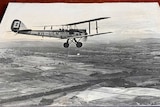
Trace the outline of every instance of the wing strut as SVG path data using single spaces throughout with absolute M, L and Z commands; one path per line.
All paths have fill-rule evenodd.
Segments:
M 98 21 L 96 21 L 96 32 L 98 35 Z M 89 24 L 89 34 L 91 34 L 91 30 L 90 21 Z
M 96 33 L 98 33 L 98 22 L 96 20 Z
M 89 35 L 91 33 L 90 30 L 90 21 L 89 24 Z

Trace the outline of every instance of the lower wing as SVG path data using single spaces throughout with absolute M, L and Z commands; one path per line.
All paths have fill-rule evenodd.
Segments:
M 68 37 L 64 39 L 69 39 L 78 38 L 89 37 L 94 36 L 107 34 L 111 33 L 113 32 L 106 32 L 102 33 L 99 33 L 87 35 L 81 35 L 69 37 Z

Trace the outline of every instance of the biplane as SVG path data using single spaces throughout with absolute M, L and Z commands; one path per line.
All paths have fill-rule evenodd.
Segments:
M 57 38 L 64 39 L 68 40 L 62 45 L 66 48 L 68 48 L 71 43 L 75 43 L 78 48 L 82 47 L 83 44 L 80 41 L 81 38 L 84 38 L 84 40 L 87 40 L 87 37 L 92 36 L 101 35 L 111 33 L 113 32 L 107 32 L 99 33 L 98 30 L 98 21 L 101 20 L 107 19 L 111 17 L 99 17 L 101 18 L 97 18 L 89 20 L 88 20 L 72 23 L 62 25 L 50 25 L 42 26 L 45 28 L 42 30 L 37 30 L 27 29 L 27 28 L 22 21 L 16 19 L 12 22 L 11 29 L 14 32 L 18 34 L 22 34 L 38 36 L 47 37 L 52 37 Z M 77 27 L 73 28 L 71 27 L 73 26 L 80 25 L 78 24 L 82 24 L 84 23 L 88 23 L 88 34 L 86 29 L 78 29 Z M 91 22 L 97 22 L 95 23 L 96 27 L 96 33 L 92 34 L 91 33 Z M 62 28 L 55 30 L 53 30 L 53 27 L 55 26 L 61 26 Z M 46 27 L 50 27 L 50 29 L 48 30 L 46 30 Z M 66 27 L 65 29 L 63 28 Z M 77 40 L 78 39 L 80 40 Z

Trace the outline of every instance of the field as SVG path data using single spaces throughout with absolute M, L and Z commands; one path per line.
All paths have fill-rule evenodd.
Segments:
M 83 48 L 69 47 L 71 48 L 65 49 L 61 45 L 61 43 L 57 43 L 36 41 L 27 41 L 10 43 L 9 45 L 4 45 L 8 43 L 1 43 L 0 54 L 0 104 L 4 106 L 14 106 L 18 105 L 21 106 L 25 105 L 29 106 L 38 105 L 103 105 L 160 105 L 160 40 L 158 39 L 148 38 L 150 39 L 139 39 L 127 40 L 105 44 L 88 43 L 84 44 Z

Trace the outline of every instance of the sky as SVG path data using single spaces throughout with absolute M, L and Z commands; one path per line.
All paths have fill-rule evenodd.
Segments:
M 6 11 L 1 23 L 0 28 L 0 39 L 6 41 L 19 40 L 38 40 L 43 39 L 40 37 L 26 35 L 28 36 L 25 36 L 20 34 L 16 35 L 15 33 L 11 32 L 10 28 L 11 24 L 14 19 L 18 19 L 22 21 L 29 29 L 43 29 L 43 27 L 36 27 L 34 26 L 54 25 L 58 25 L 70 23 L 74 22 L 87 20 L 90 19 L 102 17 L 111 17 L 111 18 L 104 20 L 99 21 L 99 32 L 113 32 L 113 33 L 105 35 L 98 36 L 92 37 L 89 38 L 89 41 L 94 41 L 119 40 L 129 38 L 142 38 L 159 37 L 160 31 L 160 9 L 158 3 L 157 3 L 151 2 L 153 3 L 90 3 L 85 4 L 81 3 L 77 4 L 61 3 L 9 3 L 9 4 Z M 83 24 L 79 26 L 76 27 L 80 28 L 83 28 L 88 29 L 88 24 Z M 92 28 L 92 33 L 95 33 L 95 22 L 91 23 Z M 43 38 L 47 41 L 49 40 L 53 41 L 58 39 Z

